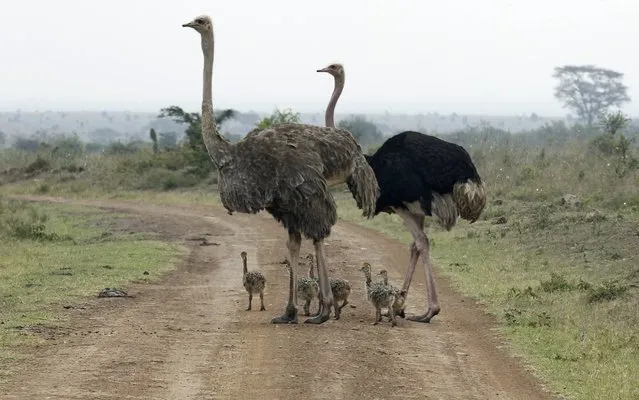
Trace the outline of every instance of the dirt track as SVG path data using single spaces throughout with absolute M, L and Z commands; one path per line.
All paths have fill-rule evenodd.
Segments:
M 25 362 L 8 386 L 0 389 L 3 399 L 351 399 L 550 399 L 537 381 L 512 358 L 508 357 L 492 334 L 489 318 L 474 303 L 455 294 L 440 276 L 437 280 L 443 312 L 427 325 L 399 319 L 399 326 L 391 329 L 389 324 L 371 326 L 375 310 L 364 300 L 363 279 L 358 266 L 366 259 L 377 269 L 385 266 L 392 281 L 400 285 L 408 258 L 407 246 L 366 229 L 340 221 L 327 244 L 328 261 L 333 275 L 348 278 L 352 285 L 351 303 L 357 308 L 345 307 L 341 321 L 332 320 L 322 325 L 271 325 L 270 318 L 282 313 L 287 297 L 287 273 L 278 262 L 286 256 L 286 232 L 267 215 L 227 215 L 222 209 L 209 207 L 159 206 L 128 202 L 100 201 L 72 201 L 34 196 L 34 199 L 83 204 L 136 213 L 140 219 L 130 221 L 129 231 L 154 231 L 186 245 L 189 251 L 179 268 L 154 285 L 133 285 L 129 290 L 136 298 L 91 300 L 85 308 L 66 311 L 71 315 L 71 331 L 57 337 L 54 345 L 41 349 Z M 244 249 L 249 255 L 249 268 L 258 268 L 267 275 L 266 312 L 246 311 L 247 296 L 241 284 L 241 261 L 238 253 Z M 408 299 L 407 313 L 421 312 L 425 306 L 423 273 L 419 269 Z M 219 245 L 201 246 L 193 237 L 203 237 Z M 312 250 L 310 243 L 303 243 L 302 255 Z

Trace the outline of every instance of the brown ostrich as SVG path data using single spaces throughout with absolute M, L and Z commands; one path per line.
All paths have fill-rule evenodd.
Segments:
M 266 285 L 266 279 L 262 273 L 258 271 L 248 271 L 247 258 L 247 253 L 243 250 L 240 254 L 243 262 L 243 285 L 249 295 L 249 303 L 246 311 L 250 311 L 252 307 L 253 294 L 259 294 L 260 300 L 260 311 L 265 311 L 264 300 L 264 292 Z
M 407 296 L 414 271 L 419 257 L 423 257 L 428 298 L 427 309 L 424 314 L 409 316 L 409 320 L 428 323 L 440 310 L 429 253 L 429 241 L 424 229 L 425 216 L 437 216 L 440 225 L 450 231 L 456 224 L 459 217 L 467 220 L 472 223 L 478 220 L 486 205 L 486 188 L 470 156 L 463 147 L 432 136 L 412 131 L 404 131 L 387 139 L 374 155 L 365 157 L 375 173 L 381 193 L 376 202 L 375 216 L 380 212 L 395 213 L 401 217 L 413 237 L 413 242 L 410 247 L 410 257 L 404 280 L 402 291 Z M 325 121 L 327 127 L 334 127 L 334 109 L 345 83 L 345 73 L 342 64 L 332 64 L 316 72 L 326 72 L 332 75 L 335 81 L 334 91 L 326 111 Z
M 217 132 L 213 115 L 212 92 L 212 80 L 214 57 L 214 32 L 210 16 L 202 15 L 183 25 L 194 29 L 200 34 L 204 59 L 202 113 L 201 119 L 203 139 L 210 157 L 218 171 L 218 185 L 222 203 L 229 213 L 238 212 L 254 214 L 265 210 L 286 228 L 289 236 L 287 244 L 293 277 L 290 286 L 288 303 L 283 315 L 272 319 L 272 323 L 297 323 L 297 273 L 302 235 L 313 241 L 318 264 L 320 289 L 323 303 L 322 314 L 304 321 L 308 323 L 321 324 L 329 319 L 333 301 L 323 243 L 337 219 L 336 204 L 329 190 L 330 186 L 346 182 L 364 216 L 370 218 L 374 215 L 376 199 L 379 194 L 379 188 L 373 172 L 352 134 L 346 130 L 301 124 L 284 124 L 261 130 L 254 130 L 238 143 L 232 144 Z

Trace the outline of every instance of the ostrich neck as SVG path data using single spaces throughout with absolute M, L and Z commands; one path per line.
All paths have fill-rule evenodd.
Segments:
M 314 278 L 315 277 L 314 270 L 314 263 L 312 262 L 310 262 L 309 271 L 309 276 L 310 278 Z
M 335 128 L 334 118 L 334 114 L 336 105 L 339 98 L 343 90 L 345 82 L 345 77 L 346 76 L 343 75 L 335 77 L 335 81 L 334 90 L 330 99 L 326 110 L 325 119 L 325 123 L 327 127 Z
M 247 263 L 247 259 L 244 258 L 243 261 L 243 273 L 245 276 L 248 272 Z
M 201 119 L 201 130 L 205 146 L 211 159 L 218 169 L 225 164 L 231 159 L 231 144 L 226 140 L 217 132 L 213 110 L 212 93 L 212 82 L 214 55 L 214 37 L 212 31 L 202 35 L 201 45 L 204 57 L 203 78 L 202 112 Z

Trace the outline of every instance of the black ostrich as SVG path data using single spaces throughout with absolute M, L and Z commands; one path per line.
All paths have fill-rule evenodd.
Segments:
M 432 136 L 412 131 L 404 131 L 390 138 L 371 156 L 365 156 L 376 176 L 381 193 L 376 202 L 375 216 L 381 212 L 395 213 L 403 219 L 414 239 L 410 247 L 411 255 L 402 290 L 408 291 L 419 256 L 423 255 L 428 295 L 427 311 L 423 315 L 408 316 L 409 321 L 428 322 L 440 312 L 429 253 L 429 241 L 424 229 L 425 216 L 435 216 L 446 230 L 451 230 L 460 216 L 472 223 L 479 218 L 486 205 L 486 194 L 485 187 L 468 153 L 463 147 Z M 317 72 L 327 72 L 335 78 L 335 86 L 333 96 L 326 110 L 325 122 L 328 127 L 334 127 L 334 110 L 345 81 L 344 67 L 340 64 L 332 64 Z M 403 309 L 398 315 L 403 316 Z

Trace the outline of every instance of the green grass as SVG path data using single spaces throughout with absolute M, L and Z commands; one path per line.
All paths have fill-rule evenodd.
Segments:
M 146 234 L 120 236 L 111 232 L 107 227 L 122 215 L 108 213 L 94 208 L 60 205 L 28 204 L 1 200 L 0 215 L 4 221 L 21 221 L 21 224 L 4 224 L 0 230 L 0 363 L 19 358 L 27 346 L 45 343 L 43 332 L 64 328 L 66 321 L 61 312 L 64 306 L 72 306 L 98 294 L 103 287 L 114 287 L 125 288 L 132 281 L 142 282 L 156 279 L 163 273 L 173 268 L 174 262 L 179 249 L 176 245 L 153 240 Z M 24 231 L 14 227 L 35 226 L 43 220 L 44 232 L 35 229 Z
M 549 203 L 529 203 L 512 201 L 500 206 L 489 206 L 485 216 L 506 215 L 510 222 L 496 226 L 485 220 L 471 225 L 462 220 L 450 233 L 432 224 L 429 236 L 432 242 L 432 255 L 436 268 L 451 279 L 460 292 L 476 299 L 500 322 L 500 330 L 510 342 L 513 351 L 522 357 L 527 364 L 558 393 L 577 399 L 639 399 L 639 315 L 636 311 L 639 306 L 639 258 L 635 249 L 639 234 L 637 213 L 604 213 L 594 219 L 587 211 L 571 210 Z M 397 216 L 380 215 L 373 220 L 362 220 L 348 193 L 340 194 L 337 201 L 341 217 L 378 230 L 409 244 L 410 236 Z

